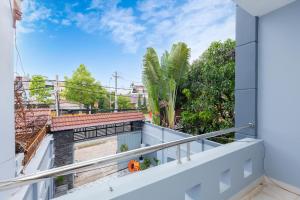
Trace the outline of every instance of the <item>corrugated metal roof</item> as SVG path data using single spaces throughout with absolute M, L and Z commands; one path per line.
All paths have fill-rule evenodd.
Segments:
M 65 116 L 52 117 L 51 127 L 51 131 L 55 132 L 56 131 L 68 130 L 76 128 L 105 125 L 119 123 L 137 121 L 141 121 L 145 119 L 144 114 L 140 112 L 118 112 L 114 113 L 102 113 L 85 115 Z

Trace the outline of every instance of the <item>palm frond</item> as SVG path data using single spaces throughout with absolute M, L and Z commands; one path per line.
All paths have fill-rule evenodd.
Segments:
M 160 82 L 162 79 L 162 72 L 157 54 L 153 48 L 148 48 L 146 53 L 144 57 L 143 66 L 144 66 L 143 73 L 143 81 L 148 91 L 149 97 L 149 103 L 150 109 L 153 113 L 153 120 L 155 124 L 159 124 L 160 122 L 160 117 L 159 119 L 160 111 L 159 102 Z

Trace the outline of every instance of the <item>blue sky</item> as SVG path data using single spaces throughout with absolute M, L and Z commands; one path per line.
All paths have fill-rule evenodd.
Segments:
M 23 63 L 25 73 L 30 75 L 41 74 L 53 79 L 57 73 L 61 79 L 65 76 L 70 76 L 75 69 L 81 64 L 85 64 L 96 79 L 105 85 L 109 85 L 109 79 L 114 71 L 118 71 L 121 75 L 120 86 L 128 87 L 132 81 L 141 82 L 142 60 L 147 47 L 154 47 L 160 55 L 165 50 L 169 50 L 174 42 L 185 41 L 192 50 L 191 61 L 199 57 L 213 40 L 222 40 L 235 37 L 235 7 L 231 0 L 140 0 L 136 1 L 132 0 L 67 0 L 63 1 L 55 0 L 24 0 L 22 5 L 24 14 L 22 22 L 17 25 L 17 41 Z M 23 74 L 19 60 L 16 65 L 16 73 Z

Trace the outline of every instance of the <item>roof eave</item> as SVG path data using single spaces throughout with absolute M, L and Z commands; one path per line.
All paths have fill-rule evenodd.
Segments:
M 233 0 L 236 4 L 245 10 L 249 13 L 254 16 L 262 16 L 271 12 L 287 5 L 291 3 L 297 1 L 295 0 L 262 0 L 258 1 L 248 0 Z

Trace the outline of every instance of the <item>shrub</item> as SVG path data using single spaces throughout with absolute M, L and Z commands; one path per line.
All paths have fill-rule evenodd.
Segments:
M 141 162 L 140 169 L 143 170 L 144 170 L 150 167 L 151 163 L 151 160 L 147 158 L 145 158 L 143 162 L 142 164 Z
M 64 176 L 58 176 L 57 178 L 56 176 L 55 182 L 57 186 L 63 185 L 64 181 Z
M 129 151 L 128 150 L 128 145 L 126 144 L 122 144 L 120 147 L 120 151 L 123 152 Z

